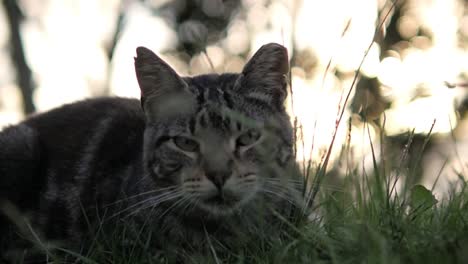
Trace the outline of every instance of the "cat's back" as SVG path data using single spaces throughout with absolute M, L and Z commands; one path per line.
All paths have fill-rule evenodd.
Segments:
M 47 112 L 30 117 L 20 124 L 32 129 L 38 139 L 42 156 L 46 155 L 48 163 L 57 162 L 56 166 L 66 169 L 77 166 L 76 162 L 82 163 L 84 156 L 92 154 L 94 159 L 106 157 L 104 161 L 114 155 L 127 155 L 134 150 L 138 151 L 142 141 L 145 124 L 145 119 L 138 100 L 134 99 L 104 97 L 91 99 L 65 105 Z
M 144 129 L 144 116 L 139 101 L 135 99 L 105 97 L 85 100 L 61 106 L 50 111 L 32 116 L 21 123 L 34 130 L 41 142 L 42 146 L 48 148 L 50 154 L 53 149 L 60 150 L 71 150 L 78 153 L 81 147 L 93 142 L 97 144 L 96 140 L 112 136 L 116 139 L 135 134 L 136 135 L 142 134 Z
M 62 106 L 46 112 L 34 115 L 17 125 L 9 127 L 0 132 L 0 198 L 4 192 L 21 189 L 20 186 L 34 185 L 33 189 L 39 190 L 44 188 L 45 181 L 53 175 L 59 182 L 72 180 L 75 175 L 85 174 L 101 166 L 114 168 L 129 162 L 140 154 L 145 124 L 145 119 L 138 100 L 121 98 L 108 98 L 90 99 Z M 34 180 L 35 184 L 27 184 Z
M 135 99 L 111 97 L 103 97 L 101 98 L 95 98 L 64 105 L 46 112 L 31 116 L 22 123 L 38 131 L 49 134 L 57 130 L 57 136 L 64 135 L 71 137 L 77 133 L 85 133 L 89 130 L 99 127 L 99 123 L 111 122 L 139 126 L 144 126 L 144 116 L 140 106 L 140 102 Z

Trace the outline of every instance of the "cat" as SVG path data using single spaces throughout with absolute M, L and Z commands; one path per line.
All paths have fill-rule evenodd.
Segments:
M 70 104 L 33 116 L 0 132 L 0 226 L 3 238 L 1 251 L 4 256 L 11 254 L 12 241 L 18 241 L 17 235 L 35 240 L 55 242 L 85 254 L 83 243 L 102 229 L 115 230 L 119 224 L 133 226 L 138 230 L 153 233 L 151 244 L 157 249 L 191 248 L 195 252 L 206 250 L 210 237 L 224 247 L 233 247 L 238 239 L 254 240 L 280 230 L 284 220 L 301 214 L 303 207 L 303 183 L 293 152 L 293 129 L 284 105 L 287 94 L 289 65 L 286 47 L 272 42 L 261 47 L 247 63 L 241 73 L 208 74 L 191 77 L 181 77 L 165 62 L 150 50 L 141 46 L 136 49 L 135 70 L 141 93 L 141 100 L 121 98 L 94 98 Z

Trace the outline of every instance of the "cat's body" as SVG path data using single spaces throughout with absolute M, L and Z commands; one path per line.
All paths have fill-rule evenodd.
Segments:
M 18 180 L 16 173 L 24 171 L 24 168 L 12 168 L 2 175 L 2 182 L 8 187 L 1 191 L 10 191 L 9 200 L 20 206 L 21 210 L 30 211 L 34 215 L 31 219 L 49 227 L 44 234 L 53 239 L 65 236 L 70 237 L 68 226 L 76 222 L 84 222 L 79 216 L 82 209 L 76 206 L 78 201 L 88 207 L 94 203 L 101 206 L 105 203 L 117 198 L 125 187 L 126 181 L 138 180 L 143 174 L 141 163 L 143 133 L 145 125 L 144 115 L 137 100 L 112 98 L 103 98 L 85 101 L 65 106 L 29 119 L 18 126 L 7 128 L 1 136 L 15 135 L 15 140 L 10 145 L 16 144 L 14 157 L 9 150 L 7 157 L 2 157 L 0 167 L 8 168 L 15 159 L 20 166 L 28 168 L 27 172 Z M 16 181 L 15 186 L 7 186 Z M 12 198 L 15 194 L 21 194 L 16 198 Z
M 292 151 L 292 129 L 283 105 L 286 94 L 287 55 L 284 48 L 276 44 L 269 44 L 260 49 L 240 74 L 204 75 L 191 78 L 180 78 L 172 69 L 149 50 L 139 48 L 135 62 L 137 76 L 142 92 L 142 100 L 115 98 L 92 99 L 64 106 L 46 113 L 33 116 L 18 125 L 7 128 L 0 133 L 0 204 L 4 214 L 0 214 L 0 233 L 17 225 L 17 232 L 25 227 L 15 216 L 25 217 L 40 239 L 59 242 L 76 249 L 82 247 L 81 243 L 101 229 L 111 229 L 120 224 L 136 224 L 137 231 L 148 230 L 154 232 L 153 241 L 157 247 L 178 246 L 190 247 L 197 251 L 207 247 L 208 236 L 228 246 L 240 237 L 254 239 L 266 232 L 277 230 L 279 219 L 273 220 L 275 213 L 288 218 L 294 209 L 300 206 L 301 189 Z M 8 218 L 17 224 L 8 223 Z

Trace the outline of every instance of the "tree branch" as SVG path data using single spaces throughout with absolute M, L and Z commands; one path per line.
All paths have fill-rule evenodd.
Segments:
M 15 67 L 17 80 L 22 95 L 23 103 L 23 110 L 26 115 L 35 111 L 35 107 L 33 101 L 33 96 L 34 84 L 31 71 L 27 64 L 22 43 L 20 32 L 20 25 L 21 21 L 24 17 L 16 1 L 14 0 L 3 0 L 3 4 L 9 24 L 10 34 L 10 40 L 11 58 Z

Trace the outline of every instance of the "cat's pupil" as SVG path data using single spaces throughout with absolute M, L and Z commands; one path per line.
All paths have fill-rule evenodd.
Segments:
M 197 141 L 194 140 L 183 136 L 177 136 L 173 138 L 173 140 L 176 146 L 180 148 L 181 150 L 190 152 L 194 152 L 198 151 L 199 146 Z
M 243 146 L 247 146 L 251 145 L 257 141 L 260 137 L 260 132 L 254 129 L 251 129 L 249 130 L 238 137 L 237 141 L 237 145 L 242 147 Z

